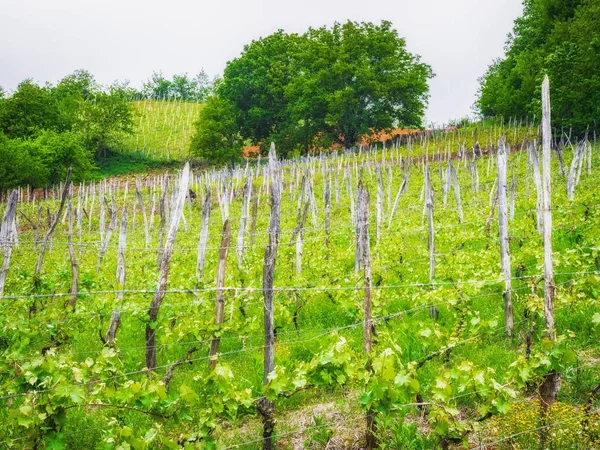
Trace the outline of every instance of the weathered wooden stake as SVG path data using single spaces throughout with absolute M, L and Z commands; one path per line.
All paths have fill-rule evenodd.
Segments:
M 216 278 L 216 292 L 215 315 L 215 323 L 217 327 L 223 323 L 224 317 L 225 290 L 224 289 L 226 264 L 230 240 L 231 231 L 229 217 L 224 222 L 221 237 L 221 242 L 218 255 L 218 262 Z M 213 337 L 210 344 L 209 359 L 209 367 L 212 368 L 216 367 L 220 342 L 220 337 Z
M 537 230 L 541 235 L 543 231 L 543 205 L 542 182 L 536 146 L 535 140 L 528 148 L 530 160 L 532 167 L 533 177 L 537 195 L 536 206 Z
M 206 248 L 208 237 L 208 229 L 211 210 L 211 191 L 207 187 L 207 191 L 203 205 L 202 214 L 201 225 L 199 239 L 197 260 L 196 267 L 196 276 L 199 281 L 202 278 L 205 264 Z
M 547 337 L 554 341 L 556 337 L 553 302 L 554 298 L 553 262 L 552 253 L 552 221 L 551 198 L 551 119 L 549 85 L 549 80 L 546 74 L 542 84 L 542 162 L 543 176 L 542 180 L 543 188 L 543 230 L 544 252 L 544 313 Z M 560 375 L 554 368 L 544 376 L 544 380 L 540 387 L 541 409 L 541 417 L 542 425 L 546 425 L 548 410 L 555 401 L 560 387 Z M 544 448 L 547 432 L 544 426 L 540 431 L 540 448 Z
M 504 302 L 504 314 L 506 335 L 511 338 L 512 334 L 514 318 L 513 317 L 512 292 L 512 280 L 510 258 L 508 228 L 507 199 L 507 154 L 504 141 L 500 139 L 499 144 L 497 158 L 498 184 L 498 207 L 499 233 L 501 260 L 501 264 L 505 282 L 505 290 L 503 294 Z
M 73 210 L 71 200 L 69 198 L 67 212 L 68 210 L 68 250 L 70 259 L 72 276 L 70 291 L 70 297 L 65 304 L 71 307 L 74 312 L 78 295 L 78 266 L 75 254 L 75 251 L 73 243 Z
M 149 245 L 150 241 L 150 236 L 148 220 L 145 207 L 143 200 L 142 195 L 137 183 L 136 182 L 135 196 L 139 207 L 142 212 L 144 224 L 145 236 L 145 248 L 147 249 Z M 136 210 L 134 206 L 134 212 Z M 134 220 L 135 222 L 135 217 Z
M 118 246 L 116 280 L 118 289 L 116 297 L 117 303 L 117 307 L 112 311 L 111 320 L 105 338 L 105 344 L 113 347 L 120 324 L 121 308 L 123 303 L 126 278 L 126 271 L 125 258 L 127 231 L 127 210 L 124 205 L 122 212 L 120 224 L 120 228 Z
M 236 247 L 236 251 L 238 266 L 241 268 L 243 264 L 244 244 L 244 240 L 250 207 L 250 199 L 252 195 L 252 185 L 253 181 L 251 175 L 246 181 L 244 188 L 239 228 Z
M 274 342 L 275 338 L 274 331 L 274 276 L 280 230 L 281 186 L 278 163 L 276 157 L 274 144 L 272 144 L 269 154 L 269 172 L 271 179 L 271 209 L 269 227 L 269 243 L 265 252 L 263 275 L 264 319 L 264 370 L 263 385 L 269 384 L 269 375 L 274 369 Z M 264 396 L 257 401 L 257 407 L 263 418 L 263 450 L 272 450 L 274 446 L 272 438 L 275 424 L 274 415 L 274 404 Z
M 190 175 L 189 163 L 186 164 L 180 176 L 179 187 L 175 201 L 172 206 L 171 218 L 165 246 L 164 250 L 162 254 L 161 263 L 156 289 L 148 313 L 149 319 L 146 325 L 146 366 L 149 371 L 155 370 L 156 364 L 156 348 L 155 339 L 158 313 L 165 294 L 170 267 L 170 263 L 177 231 L 185 203 L 185 198 L 188 192 L 189 175 Z
M 372 273 L 370 255 L 369 222 L 370 205 L 368 188 L 360 180 L 357 191 L 357 219 L 361 230 L 358 237 L 361 241 L 360 247 L 364 278 L 363 319 L 363 350 L 368 357 L 367 368 L 370 372 L 372 370 L 370 358 L 373 342 L 374 323 L 372 319 Z M 372 408 L 366 412 L 366 448 L 370 450 L 377 447 L 375 415 L 376 411 Z
M 8 198 L 6 210 L 5 210 L 2 223 L 0 225 L 0 248 L 4 249 L 3 256 L 3 262 L 0 274 L 0 298 L 2 295 L 4 290 L 5 282 L 11 258 L 13 248 L 18 242 L 18 236 L 15 224 L 16 214 L 18 199 L 18 192 L 14 189 Z
M 425 204 L 428 220 L 428 239 L 429 261 L 430 270 L 429 273 L 429 281 L 432 285 L 435 275 L 435 236 L 433 215 L 434 201 L 434 193 L 431 184 L 429 165 L 427 165 L 425 173 Z M 435 305 L 430 305 L 430 317 L 437 320 L 439 316 L 439 311 Z

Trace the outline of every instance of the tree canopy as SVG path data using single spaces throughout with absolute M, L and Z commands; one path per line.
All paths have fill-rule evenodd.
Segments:
M 513 32 L 509 35 L 504 58 L 494 61 L 480 81 L 480 91 L 476 106 L 482 115 L 510 117 L 537 116 L 541 115 L 540 86 L 544 73 L 550 76 L 553 117 L 555 126 L 572 127 L 577 131 L 582 132 L 600 118 L 600 3 L 596 0 L 524 0 L 524 15 L 515 21 Z
M 404 41 L 390 23 L 384 21 L 379 24 L 350 22 L 310 30 L 303 34 L 288 34 L 281 30 L 247 45 L 240 56 L 227 64 L 222 80 L 215 89 L 216 97 L 234 106 L 228 109 L 242 138 L 251 143 L 267 145 L 269 141 L 276 140 L 281 153 L 305 153 L 317 146 L 328 146 L 334 143 L 351 148 L 365 133 L 396 127 L 421 127 L 428 96 L 428 81 L 433 75 L 430 67 L 420 61 L 419 57 L 408 52 Z M 205 106 L 205 111 L 220 105 L 216 102 Z M 201 140 L 196 140 L 194 149 L 198 152 Z M 198 130 L 206 133 L 206 127 Z
M 122 135 L 130 133 L 133 123 L 131 105 L 128 99 L 130 94 L 125 85 L 116 84 L 106 88 L 101 87 L 89 72 L 79 70 L 63 78 L 58 84 L 41 86 L 30 80 L 23 81 L 12 95 L 0 98 L 0 189 L 26 184 L 36 187 L 56 182 L 63 178 L 69 165 L 73 167 L 73 178 L 77 180 L 89 177 L 94 167 L 95 158 L 104 156 L 108 148 L 117 146 Z
M 239 158 L 243 142 L 239 132 L 239 128 L 235 119 L 237 113 L 235 105 L 228 101 L 215 96 L 211 96 L 207 100 L 204 106 L 200 112 L 199 119 L 196 126 L 196 132 L 192 139 L 191 146 L 191 153 L 214 164 L 219 165 L 230 163 L 235 165 L 235 161 Z
M 162 72 L 153 72 L 152 76 L 144 84 L 140 93 L 141 97 L 154 99 L 171 100 L 196 101 L 204 101 L 210 93 L 212 88 L 212 83 L 204 70 L 201 70 L 196 76 L 191 77 L 186 73 L 173 75 L 172 81 L 163 76 Z

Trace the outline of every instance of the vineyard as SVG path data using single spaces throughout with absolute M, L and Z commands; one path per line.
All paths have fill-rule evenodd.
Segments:
M 16 190 L 6 196 L 0 238 L 3 254 L 0 293 L 0 448 L 207 448 L 228 449 L 313 448 L 478 448 L 482 449 L 599 448 L 600 413 L 594 396 L 600 389 L 600 256 L 599 145 L 591 135 L 579 140 L 532 125 L 490 127 L 478 135 L 452 132 L 398 138 L 394 144 L 278 161 L 274 144 L 267 160 L 253 160 L 234 170 L 192 172 L 187 165 L 178 173 L 75 185 L 69 181 L 43 192 Z
M 134 132 L 130 135 L 125 136 L 123 143 L 123 150 L 140 153 L 154 158 L 165 159 L 182 159 L 189 156 L 189 149 L 191 138 L 194 132 L 194 124 L 198 119 L 199 112 L 202 107 L 202 103 L 177 100 L 145 100 L 132 100 L 133 108 Z

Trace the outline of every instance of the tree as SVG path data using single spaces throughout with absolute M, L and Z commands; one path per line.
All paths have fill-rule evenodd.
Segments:
M 142 95 L 148 98 L 166 100 L 171 99 L 187 101 L 204 101 L 209 94 L 212 88 L 212 84 L 203 68 L 195 77 L 190 77 L 187 73 L 179 74 L 175 74 L 171 81 L 163 76 L 162 72 L 154 72 L 149 80 L 143 84 Z
M 298 73 L 297 60 L 298 48 L 301 44 L 302 38 L 294 34 L 287 34 L 280 30 L 270 36 L 254 41 L 245 47 L 241 56 L 228 63 L 225 69 L 222 81 L 217 88 L 218 97 L 235 104 L 239 111 L 238 122 L 240 126 L 240 131 L 243 137 L 249 139 L 254 143 L 265 141 L 283 131 L 286 118 L 284 113 L 287 103 L 285 96 L 286 87 Z
M 90 177 L 94 169 L 94 154 L 86 148 L 80 136 L 75 133 L 71 132 L 56 133 L 51 131 L 45 131 L 37 138 L 35 142 L 39 147 L 39 151 L 44 164 L 48 172 L 48 183 L 58 183 L 65 179 L 69 167 L 72 167 L 72 180 L 77 183 Z
M 229 163 L 234 165 L 241 155 L 243 140 L 240 135 L 237 120 L 239 112 L 234 104 L 216 96 L 210 96 L 200 112 L 198 121 L 196 125 L 196 132 L 192 139 L 191 146 L 191 153 L 215 165 L 223 165 Z
M 81 106 L 86 101 L 94 101 L 94 97 L 101 89 L 92 74 L 84 70 L 77 70 L 72 74 L 68 75 L 60 80 L 56 86 L 49 87 L 52 98 L 56 101 L 61 118 L 65 125 L 65 129 L 72 129 L 76 126 L 80 112 Z
M 408 53 L 404 41 L 387 21 L 380 24 L 350 22 L 310 30 L 302 35 L 286 34 L 281 30 L 246 46 L 241 56 L 227 63 L 222 82 L 217 89 L 218 96 L 235 104 L 239 111 L 238 122 L 242 136 L 256 143 L 265 143 L 276 139 L 283 154 L 297 149 L 305 153 L 316 145 L 325 145 L 336 142 L 350 148 L 367 132 L 400 126 L 420 127 L 428 97 L 428 81 L 433 75 L 429 66 L 420 62 L 419 57 Z
M 142 92 L 146 98 L 161 99 L 168 99 L 171 91 L 171 82 L 163 76 L 162 72 L 153 72 L 151 77 L 148 81 L 143 84 Z
M 104 157 L 111 146 L 116 147 L 121 137 L 125 134 L 131 133 L 133 125 L 132 106 L 128 100 L 127 93 L 118 85 L 113 85 L 106 92 L 102 91 L 94 93 L 93 100 L 88 100 L 81 103 L 76 130 L 80 133 L 87 148 L 93 150 L 97 158 Z
M 351 147 L 365 134 L 373 130 L 388 129 L 394 127 L 420 127 L 428 97 L 428 87 L 427 80 L 433 76 L 431 69 L 428 65 L 421 63 L 419 57 L 408 52 L 404 41 L 392 27 L 391 22 L 383 21 L 379 24 L 349 22 L 342 24 L 335 23 L 332 29 L 322 28 L 309 30 L 307 50 L 301 62 L 307 79 L 300 82 L 315 88 L 301 90 L 300 98 L 291 96 L 289 103 L 301 100 L 312 107 L 303 112 L 305 116 L 323 117 L 326 129 L 334 140 L 346 147 Z
M 522 117 L 535 115 L 541 117 L 540 87 L 544 73 L 549 75 L 551 84 L 553 120 L 555 126 L 572 127 L 579 132 L 584 132 L 600 115 L 600 17 L 600 5 L 597 0 L 525 0 L 523 16 L 517 19 L 507 43 L 505 58 L 493 62 L 480 81 L 480 88 L 476 107 L 482 116 Z
M 74 182 L 89 178 L 94 168 L 93 163 L 93 156 L 84 146 L 79 136 L 70 132 L 57 133 L 53 131 L 43 131 L 34 139 L 10 139 L 0 132 L 0 190 L 4 190 L 21 185 L 29 185 L 33 187 L 40 187 L 59 182 L 65 178 L 68 168 L 72 166 Z
M 19 84 L 17 90 L 0 104 L 0 129 L 9 138 L 29 138 L 37 136 L 43 130 L 64 131 L 69 126 L 60 113 L 57 101 L 52 97 L 50 89 L 38 85 L 28 78 Z

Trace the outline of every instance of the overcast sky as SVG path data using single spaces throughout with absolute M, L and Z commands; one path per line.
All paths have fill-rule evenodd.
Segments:
M 470 114 L 477 89 L 477 80 L 495 58 L 502 56 L 507 33 L 512 29 L 513 20 L 522 13 L 521 0 L 309 0 L 299 1 L 271 0 L 161 0 L 0 0 L 0 86 L 11 91 L 24 78 L 32 78 L 40 83 L 56 81 L 77 69 L 87 69 L 103 84 L 128 79 L 135 86 L 140 86 L 156 69 L 169 77 L 176 73 L 196 74 L 203 68 L 211 76 L 220 75 L 227 61 L 239 55 L 244 44 L 280 29 L 290 32 L 303 32 L 309 27 L 318 27 L 348 20 L 378 22 L 382 20 L 391 21 L 401 36 L 406 38 L 408 51 L 421 55 L 423 61 L 431 65 L 436 76 L 430 83 L 431 96 L 425 120 L 441 123 Z

